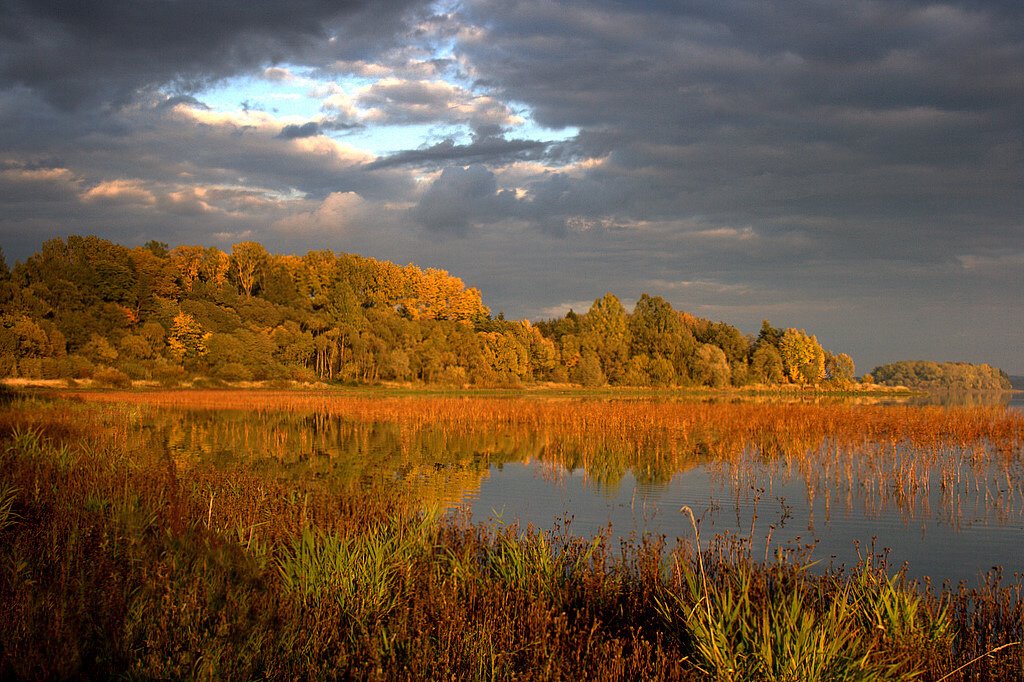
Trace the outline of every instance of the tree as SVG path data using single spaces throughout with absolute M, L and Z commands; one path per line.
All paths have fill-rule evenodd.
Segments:
M 876 367 L 871 373 L 877 383 L 894 386 L 901 385 L 909 388 L 934 389 L 949 391 L 998 390 L 1008 390 L 1013 387 L 1006 374 L 1000 370 L 985 364 L 974 364 L 959 362 L 903 361 Z
M 731 370 L 724 351 L 720 348 L 712 344 L 703 344 L 698 349 L 693 362 L 692 377 L 702 385 L 718 388 L 728 385 L 731 378 Z
M 761 329 L 754 345 L 759 348 L 767 345 L 778 349 L 784 330 L 780 328 L 773 327 L 767 319 L 762 321 Z
M 224 285 L 227 281 L 231 266 L 231 257 L 216 247 L 209 247 L 203 251 L 199 269 L 199 275 L 203 281 L 209 283 L 218 288 Z
M 506 334 L 495 332 L 485 332 L 480 335 L 483 345 L 485 361 L 504 384 L 513 379 L 517 380 L 526 377 L 529 372 L 529 352 L 512 334 Z
M 825 373 L 828 380 L 841 385 L 848 385 L 853 381 L 855 373 L 855 366 L 851 357 L 844 353 L 834 354 L 830 352 L 825 352 Z
M 782 358 L 776 347 L 768 342 L 758 346 L 752 355 L 751 366 L 751 373 L 755 381 L 767 384 L 781 384 L 785 379 Z
M 807 384 L 815 384 L 825 377 L 825 363 L 824 352 L 814 336 L 809 336 L 802 330 L 790 328 L 785 330 L 779 343 L 779 349 L 783 364 L 784 371 L 789 379 L 794 383 Z
M 697 343 L 690 329 L 685 325 L 681 316 L 669 303 L 660 297 L 652 297 L 645 293 L 641 295 L 630 318 L 631 350 L 632 355 L 647 355 L 653 363 L 663 359 L 669 362 L 672 372 L 666 372 L 663 363 L 658 363 L 657 378 L 652 370 L 654 365 L 647 369 L 653 383 L 666 386 L 680 378 L 686 379 L 688 361 L 696 351 Z
M 645 355 L 634 355 L 629 360 L 626 367 L 622 381 L 623 385 L 634 386 L 647 386 L 651 385 L 651 378 L 648 372 L 648 367 L 650 363 L 650 358 Z
M 596 354 L 589 350 L 583 354 L 579 361 L 572 369 L 570 373 L 570 380 L 574 383 L 578 384 L 584 387 L 597 387 L 605 385 L 607 381 L 606 377 L 602 369 L 600 360 Z
M 210 335 L 204 331 L 201 325 L 191 315 L 181 312 L 174 318 L 167 342 L 170 354 L 179 363 L 189 361 L 204 355 L 207 351 L 206 343 Z
M 179 245 L 170 251 L 170 259 L 181 287 L 186 292 L 191 292 L 195 283 L 198 279 L 202 264 L 204 249 L 199 245 Z
M 175 270 L 168 256 L 158 256 L 149 248 L 136 248 L 131 251 L 130 255 L 135 273 L 135 288 L 133 297 L 135 301 L 133 312 L 137 321 L 154 313 L 158 308 L 158 298 L 170 299 L 177 298 L 180 290 L 175 281 Z
M 479 321 L 487 318 L 490 312 L 482 303 L 479 290 L 474 288 L 467 289 L 460 278 L 451 276 L 446 270 L 428 269 L 421 272 L 416 268 L 410 278 L 412 282 L 412 297 L 406 307 L 412 319 L 422 319 L 468 321 Z
M 730 366 L 745 362 L 751 347 L 750 340 L 738 329 L 724 322 L 708 323 L 704 329 L 703 333 L 697 335 L 698 341 L 715 345 L 722 349 Z
M 629 334 L 627 313 L 619 300 L 614 294 L 608 292 L 601 298 L 596 300 L 588 312 L 581 319 L 581 330 L 580 341 L 584 349 L 592 352 L 598 359 L 601 365 L 602 371 L 610 383 L 619 383 L 624 374 L 629 355 Z
M 268 253 L 261 244 L 251 241 L 245 241 L 233 245 L 231 259 L 233 271 L 243 292 L 247 297 L 251 297 L 262 280 L 264 272 L 270 257 Z
M 169 254 L 169 246 L 167 243 L 156 240 L 150 240 L 144 244 L 142 248 L 148 251 L 157 258 L 164 259 L 168 258 Z
M 97 363 L 110 365 L 120 356 L 115 347 L 104 337 L 96 334 L 93 334 L 90 340 L 81 350 L 82 355 Z

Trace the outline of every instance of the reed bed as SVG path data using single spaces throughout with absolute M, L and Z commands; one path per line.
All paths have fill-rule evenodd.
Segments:
M 768 468 L 781 467 L 804 477 L 810 499 L 817 497 L 829 508 L 851 510 L 856 503 L 875 515 L 896 508 L 907 521 L 936 514 L 955 527 L 965 512 L 1010 519 L 1024 512 L 1024 414 L 1000 407 L 915 407 L 833 403 L 673 402 L 630 399 L 590 400 L 550 397 L 517 398 L 371 395 L 228 390 L 220 391 L 86 392 L 73 394 L 77 399 L 113 403 L 127 410 L 179 408 L 244 410 L 244 418 L 212 420 L 183 434 L 169 423 L 167 439 L 192 439 L 177 450 L 212 454 L 224 442 L 234 443 L 235 450 L 274 454 L 282 463 L 295 453 L 320 453 L 326 456 L 306 462 L 305 470 L 319 471 L 331 467 L 332 481 L 348 480 L 350 492 L 372 475 L 367 469 L 339 471 L 339 462 L 369 462 L 413 478 L 423 462 L 447 465 L 446 478 L 454 485 L 429 491 L 440 502 L 454 504 L 469 486 L 479 485 L 489 462 L 543 460 L 570 470 L 583 469 L 595 484 L 612 487 L 629 471 L 642 483 L 664 483 L 679 472 L 703 464 L 735 490 L 744 490 Z M 303 415 L 298 428 L 280 415 Z M 939 490 L 938 508 L 933 508 L 932 490 Z
M 667 433 L 678 443 L 703 442 L 720 456 L 736 456 L 751 442 L 768 456 L 817 448 L 826 438 L 842 446 L 854 443 L 904 443 L 918 451 L 953 446 L 964 447 L 983 442 L 1008 455 L 1019 453 L 1024 443 L 1024 415 L 998 407 L 965 407 L 959 408 L 797 403 L 707 402 L 674 402 L 643 400 L 593 400 L 562 398 L 429 397 L 376 395 L 356 396 L 325 392 L 201 390 L 132 392 L 80 392 L 72 395 L 82 400 L 181 408 L 240 409 L 261 412 L 288 411 L 342 416 L 360 422 L 392 422 L 410 426 L 443 426 L 455 430 L 470 431 L 504 425 L 539 430 L 557 429 L 632 442 L 641 447 Z
M 0 632 L 0 678 L 42 679 L 132 677 L 152 678 L 553 679 L 1024 679 L 1022 586 L 994 572 L 982 585 L 933 588 L 914 585 L 871 555 L 851 571 L 812 575 L 798 559 L 781 555 L 772 563 L 755 562 L 744 543 L 702 542 L 698 535 L 671 547 L 661 538 L 643 537 L 613 547 L 607 534 L 581 539 L 562 529 L 546 532 L 512 526 L 485 526 L 423 510 L 420 500 L 393 486 L 338 492 L 311 482 L 271 476 L 246 460 L 225 468 L 196 460 L 180 466 L 168 449 L 137 447 L 136 434 L 147 415 L 137 402 L 104 405 L 15 400 L 0 409 L 0 606 L 8 619 Z M 959 448 L 1020 432 L 1020 422 L 994 414 L 950 418 L 928 413 L 921 420 L 966 435 Z M 610 420 L 614 411 L 558 404 L 556 414 L 595 429 L 627 428 L 590 420 L 595 412 Z M 654 428 L 669 428 L 705 409 L 685 407 L 669 419 L 645 407 Z M 490 406 L 504 419 L 551 419 L 529 407 Z M 748 431 L 780 443 L 783 433 L 750 413 Z M 846 429 L 843 410 L 826 412 L 829 439 Z M 720 428 L 694 419 L 684 431 L 707 440 Z M 457 424 L 466 423 L 454 405 L 437 407 Z M 432 407 L 417 403 L 409 419 L 428 419 Z M 360 418 L 370 419 L 374 401 L 357 400 Z M 801 444 L 812 449 L 821 430 L 808 428 Z M 398 421 L 405 413 L 386 403 L 383 408 Z

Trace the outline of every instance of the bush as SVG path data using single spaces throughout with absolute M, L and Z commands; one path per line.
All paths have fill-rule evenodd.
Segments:
M 185 377 L 185 371 L 181 366 L 166 362 L 157 361 L 153 366 L 151 370 L 151 376 L 161 384 L 166 387 L 177 386 Z
M 39 358 L 22 358 L 18 363 L 18 372 L 21 377 L 37 379 L 42 377 L 42 360 Z
M 152 378 L 152 374 L 148 367 L 143 362 L 131 360 L 119 363 L 119 369 L 129 376 L 132 380 L 146 380 Z
M 238 362 L 229 362 L 215 368 L 212 373 L 216 378 L 228 381 L 249 381 L 253 379 L 253 372 L 246 366 Z
M 571 381 L 587 388 L 603 386 L 607 383 L 607 379 L 601 367 L 600 361 L 596 355 L 592 353 L 587 353 L 580 360 L 572 370 L 570 374 Z
M 87 358 L 78 354 L 67 356 L 64 360 L 65 368 L 64 375 L 72 378 L 81 379 L 92 377 L 95 371 L 95 365 Z
M 120 388 L 129 388 L 132 384 L 132 380 L 127 374 L 115 368 L 107 367 L 103 367 L 95 371 L 93 378 L 98 385 Z

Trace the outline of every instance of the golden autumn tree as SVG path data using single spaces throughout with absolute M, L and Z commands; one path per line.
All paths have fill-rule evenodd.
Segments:
M 211 334 L 205 332 L 200 323 L 190 314 L 180 311 L 175 317 L 168 335 L 167 345 L 170 353 L 179 363 L 202 356 L 206 353 L 206 343 Z
M 257 242 L 245 241 L 233 245 L 231 259 L 232 269 L 243 292 L 247 297 L 251 297 L 264 274 L 264 270 L 269 259 L 269 255 L 265 248 Z
M 215 247 L 208 247 L 203 253 L 200 265 L 199 273 L 202 280 L 218 287 L 223 286 L 227 281 L 231 266 L 231 257 L 226 253 Z
M 421 319 L 464 321 L 473 321 L 486 318 L 490 312 L 482 303 L 479 290 L 472 288 L 467 289 L 463 281 L 444 270 L 428 269 L 419 273 L 413 280 L 413 306 L 416 310 L 415 317 Z
M 420 270 L 412 265 L 403 267 L 391 262 L 368 258 L 366 262 L 366 267 L 369 273 L 369 280 L 366 295 L 370 305 L 392 308 L 406 308 L 410 298 L 409 278 Z M 406 312 L 411 315 L 411 311 Z
M 779 342 L 779 350 L 782 360 L 785 374 L 793 383 L 808 384 L 816 384 L 825 377 L 825 355 L 822 348 L 814 336 L 808 336 L 805 331 L 791 328 L 785 330 Z
M 197 245 L 181 245 L 174 248 L 168 253 L 179 283 L 184 291 L 190 292 L 199 276 L 204 256 L 204 247 Z

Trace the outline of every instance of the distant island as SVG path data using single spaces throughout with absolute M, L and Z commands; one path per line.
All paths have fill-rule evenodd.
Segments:
M 1003 371 L 985 364 L 975 364 L 960 362 L 902 361 L 876 367 L 870 374 L 876 383 L 891 386 L 904 386 L 908 388 L 933 391 L 1007 391 L 1013 389 L 1010 377 Z
M 141 247 L 125 247 L 92 235 L 47 240 L 37 253 L 9 268 L 0 250 L 0 377 L 91 381 L 101 385 L 126 386 L 138 381 L 166 385 L 257 381 L 428 384 L 452 386 L 509 387 L 539 384 L 652 387 L 816 387 L 821 390 L 861 389 L 850 355 L 824 349 L 814 335 L 797 328 L 776 328 L 766 320 L 755 338 L 724 322 L 715 322 L 675 309 L 661 297 L 642 293 L 631 312 L 610 292 L 596 299 L 588 311 L 545 321 L 515 321 L 492 315 L 478 291 L 448 272 L 323 250 L 301 256 L 270 254 L 259 242 L 239 242 L 228 252 L 200 245 L 171 246 L 154 240 Z M 884 365 L 873 373 L 875 381 L 919 387 L 932 376 L 953 377 L 953 371 L 895 371 Z M 997 385 L 1004 374 L 957 369 L 965 384 Z

